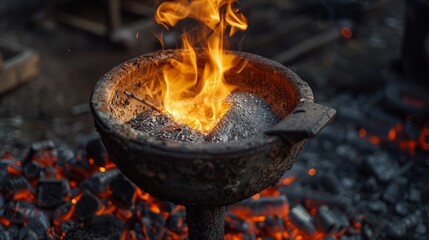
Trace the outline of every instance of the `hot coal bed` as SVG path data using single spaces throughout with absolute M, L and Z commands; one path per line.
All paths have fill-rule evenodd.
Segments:
M 429 193 L 427 173 L 429 169 L 429 133 L 428 122 L 422 118 L 403 115 L 385 109 L 387 98 L 364 95 L 353 97 L 349 94 L 341 94 L 327 104 L 338 109 L 337 121 L 309 143 L 294 167 L 276 185 L 246 200 L 228 207 L 225 219 L 225 239 L 428 239 Z M 51 141 L 37 142 L 27 148 L 17 147 L 2 148 L 1 165 L 1 239 L 186 239 L 187 233 L 184 208 L 152 197 L 138 188 L 121 174 L 110 161 L 100 140 L 96 136 L 78 137 L 77 146 L 57 145 Z

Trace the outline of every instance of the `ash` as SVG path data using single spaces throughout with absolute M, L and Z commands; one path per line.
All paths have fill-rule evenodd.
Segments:
M 212 132 L 209 133 L 206 139 L 207 142 L 227 142 L 238 141 L 249 138 L 254 137 L 275 124 L 280 120 L 277 117 L 271 110 L 267 103 L 256 95 L 247 93 L 234 93 L 228 96 L 227 101 L 232 104 L 232 106 Z
M 223 117 L 215 128 L 209 134 L 204 134 L 194 130 L 187 125 L 175 122 L 172 118 L 165 114 L 152 110 L 147 110 L 135 118 L 128 122 L 134 129 L 147 133 L 151 136 L 186 142 L 203 143 L 215 143 L 239 141 L 256 136 L 275 124 L 280 120 L 277 117 L 271 110 L 268 104 L 256 95 L 248 93 L 233 93 L 228 96 L 227 101 L 231 104 L 231 108 Z
M 203 135 L 194 130 L 187 125 L 183 124 L 177 123 L 170 117 L 166 114 L 153 110 L 147 110 L 135 118 L 128 122 L 133 129 L 147 133 L 151 136 L 175 140 L 185 142 L 192 142 L 199 143 L 204 142 Z

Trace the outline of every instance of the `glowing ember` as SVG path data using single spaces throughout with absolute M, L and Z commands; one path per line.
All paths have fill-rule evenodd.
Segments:
M 167 65 L 163 67 L 161 79 L 154 79 L 158 84 L 149 84 L 147 95 L 160 99 L 164 110 L 170 114 L 175 121 L 185 124 L 198 131 L 207 132 L 214 128 L 218 122 L 230 107 L 225 101 L 226 97 L 233 91 L 235 87 L 227 83 L 224 78 L 224 73 L 240 62 L 233 54 L 225 52 L 226 44 L 225 35 L 233 36 L 239 30 L 247 30 L 247 20 L 239 11 L 232 6 L 235 0 L 178 0 L 169 2 L 163 2 L 156 10 L 155 21 L 165 27 L 174 26 L 181 20 L 189 17 L 202 23 L 203 27 L 199 27 L 197 31 L 187 32 L 182 35 L 182 47 L 185 53 L 178 59 L 171 59 Z M 197 67 L 196 48 L 202 48 L 207 55 L 207 59 L 203 68 Z

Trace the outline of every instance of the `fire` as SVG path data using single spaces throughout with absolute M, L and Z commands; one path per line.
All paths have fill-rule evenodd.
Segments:
M 155 21 L 167 28 L 175 26 L 179 21 L 188 17 L 196 20 L 203 25 L 196 30 L 184 33 L 181 38 L 184 54 L 178 59 L 170 59 L 167 65 L 162 68 L 162 76 L 157 80 L 161 84 L 150 84 L 147 90 L 150 97 L 154 93 L 158 93 L 164 111 L 170 115 L 175 121 L 185 124 L 198 131 L 207 132 L 214 128 L 225 113 L 229 110 L 230 106 L 225 100 L 236 87 L 226 82 L 223 74 L 239 63 L 239 59 L 234 55 L 225 51 L 228 44 L 224 35 L 232 36 L 239 30 L 247 30 L 247 19 L 236 9 L 231 5 L 237 0 L 176 0 L 160 3 L 155 15 Z M 202 68 L 198 67 L 197 51 L 201 48 L 207 57 Z

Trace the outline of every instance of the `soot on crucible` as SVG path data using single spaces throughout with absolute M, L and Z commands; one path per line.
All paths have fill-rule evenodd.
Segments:
M 143 112 L 133 119 L 127 122 L 132 128 L 145 133 L 151 136 L 185 142 L 202 143 L 221 143 L 238 141 L 254 137 L 277 123 L 279 119 L 272 111 L 267 103 L 262 99 L 256 95 L 248 93 L 231 93 L 226 100 L 231 104 L 231 107 L 219 122 L 215 128 L 208 133 L 202 133 L 191 128 L 187 125 L 176 122 L 167 114 L 151 109 Z

